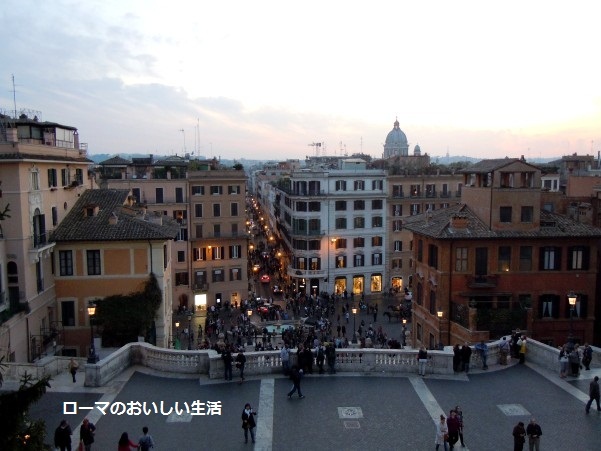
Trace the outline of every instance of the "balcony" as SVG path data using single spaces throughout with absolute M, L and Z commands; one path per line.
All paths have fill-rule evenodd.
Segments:
M 305 270 L 294 268 L 288 265 L 287 270 L 287 274 L 292 277 L 299 278 L 323 278 L 327 277 L 327 270 L 323 269 L 317 270 Z
M 473 276 L 466 276 L 466 282 L 468 287 L 477 289 L 496 288 L 498 284 L 498 275 L 475 275 Z
M 209 290 L 209 284 L 207 283 L 195 283 L 193 286 L 193 290 L 196 291 L 205 292 Z

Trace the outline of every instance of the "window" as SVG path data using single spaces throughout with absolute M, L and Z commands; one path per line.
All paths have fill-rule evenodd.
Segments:
M 179 187 L 176 187 L 175 190 L 176 199 L 176 203 L 182 203 L 184 202 L 183 197 L 183 188 Z
M 365 226 L 365 221 L 364 217 L 355 217 L 354 220 L 354 227 L 355 229 L 360 228 L 364 228 Z
M 335 267 L 338 268 L 346 268 L 347 266 L 347 257 L 344 255 L 340 256 L 336 256 L 335 259 Z
M 188 239 L 188 231 L 186 226 L 182 226 L 184 227 L 180 227 L 178 234 L 176 238 L 176 241 L 187 241 Z
M 365 190 L 365 181 L 361 180 L 358 180 L 354 181 L 354 190 L 357 191 L 361 191 Z
M 70 173 L 68 168 L 65 168 L 61 169 L 61 182 L 63 187 L 66 186 L 70 185 L 71 182 L 70 177 Z
M 59 251 L 59 271 L 60 276 L 73 276 L 73 255 L 71 250 L 66 250 L 64 251 Z
M 61 301 L 61 318 L 63 326 L 75 326 L 75 301 Z
M 430 314 L 434 315 L 437 313 L 436 306 L 436 293 L 434 290 L 430 290 L 430 294 L 429 298 L 430 306 L 429 304 L 430 309 L 429 310 Z
M 230 268 L 230 281 L 238 281 L 242 280 L 242 273 L 241 268 L 237 267 L 235 268 Z
M 231 212 L 230 212 L 232 217 L 234 217 L 238 216 L 238 203 L 231 203 Z
M 212 271 L 212 282 L 216 283 L 217 282 L 224 282 L 224 271 L 221 269 L 216 269 Z
M 534 210 L 532 206 L 522 206 L 521 209 L 521 222 L 526 223 L 532 223 L 534 219 Z
M 346 218 L 336 218 L 335 223 L 335 228 L 338 229 L 346 229 L 347 223 L 347 222 Z
M 53 206 L 51 209 L 52 221 L 52 225 L 55 226 L 58 224 L 58 210 L 56 206 Z
M 438 249 L 437 245 L 429 244 L 428 249 L 428 265 L 436 269 L 438 268 Z
M 363 200 L 355 200 L 354 203 L 354 210 L 364 210 L 365 208 L 365 201 Z
M 381 210 L 383 207 L 383 201 L 380 199 L 376 200 L 372 200 L 372 210 Z
M 140 204 L 141 194 L 140 188 L 132 188 L 132 196 L 134 199 L 136 204 Z
M 177 261 L 181 263 L 186 261 L 185 258 L 185 251 L 177 251 Z
M 214 224 L 213 227 L 213 236 L 216 237 L 221 237 L 221 224 Z
M 399 198 L 404 197 L 403 190 L 403 186 L 401 185 L 393 185 L 393 197 Z
M 313 202 L 309 202 L 309 211 L 312 212 L 317 212 L 321 211 L 321 204 L 320 202 L 312 201 Z
M 383 181 L 381 180 L 373 180 L 372 183 L 372 190 L 382 190 L 383 188 Z
M 539 264 L 540 270 L 560 270 L 561 253 L 561 249 L 557 247 L 548 246 L 540 248 L 540 260 Z
M 498 249 L 498 271 L 507 272 L 510 270 L 511 258 L 511 246 L 500 246 Z
M 395 258 L 397 259 L 392 259 L 392 268 L 395 269 L 401 269 L 402 267 L 402 259 L 400 258 Z
M 220 217 L 221 215 L 221 204 L 217 203 L 213 204 L 213 216 L 216 217 Z
M 231 235 L 234 237 L 238 236 L 238 224 L 236 223 L 232 223 L 231 226 Z
M 411 204 L 411 215 L 416 215 L 420 213 L 420 204 Z
M 354 266 L 356 267 L 360 267 L 364 266 L 364 255 L 360 254 L 355 254 L 354 257 Z
M 382 254 L 380 253 L 375 253 L 373 254 L 372 255 L 372 265 L 381 265 L 382 263 Z
M 210 194 L 213 195 L 221 195 L 223 192 L 223 187 L 220 185 L 211 185 L 210 188 Z
M 468 272 L 468 248 L 463 247 L 461 248 L 455 248 L 455 272 Z
M 568 248 L 568 270 L 589 270 L 589 248 L 584 246 L 574 246 Z
M 222 246 L 215 246 L 211 248 L 212 254 L 212 260 L 220 260 L 224 258 L 224 247 Z
M 512 207 L 510 206 L 501 206 L 499 212 L 499 216 L 501 224 L 502 223 L 511 223 L 512 221 Z
M 402 241 L 400 240 L 395 240 L 393 244 L 395 253 L 396 252 L 402 252 Z
M 338 211 L 346 211 L 346 202 L 347 201 L 339 200 L 335 202 L 335 210 Z
M 311 250 L 320 250 L 321 248 L 321 241 L 319 240 L 310 240 L 308 243 L 308 249 Z
M 203 204 L 196 204 L 194 205 L 195 211 L 195 216 L 196 218 L 200 218 L 203 217 Z
M 228 194 L 240 194 L 240 186 L 238 185 L 228 185 Z
M 398 204 L 400 205 L 393 205 L 391 206 L 392 212 L 392 216 L 398 216 L 396 217 L 402 216 L 402 205 Z
M 372 219 L 372 227 L 382 227 L 383 225 L 383 220 L 381 216 L 373 216 Z
M 86 250 L 87 262 L 87 275 L 101 275 L 101 259 L 100 250 Z
M 316 257 L 310 258 L 310 267 L 309 269 L 313 271 L 322 269 L 321 268 L 320 265 L 320 260 L 322 259 Z
M 380 274 L 373 274 L 371 277 L 371 282 L 370 286 L 371 292 L 381 292 L 382 290 L 382 275 Z
M 392 223 L 393 228 L 393 232 L 398 232 L 402 231 L 402 220 L 394 220 Z
M 346 181 L 342 180 L 337 180 L 335 184 L 335 190 L 338 191 L 346 191 Z
M 426 184 L 425 188 L 426 192 L 426 197 L 435 197 L 436 195 L 436 188 L 435 184 Z
M 560 300 L 559 296 L 551 294 L 545 294 L 540 296 L 539 301 L 539 318 L 559 318 L 559 310 Z
M 76 168 L 75 171 L 75 180 L 77 181 L 78 185 L 83 185 L 83 170 L 80 168 Z
M 58 186 L 57 175 L 57 170 L 55 169 L 48 169 L 48 184 L 49 188 L 56 187 Z
M 307 211 L 307 202 L 301 201 L 299 201 L 295 203 L 296 209 L 296 211 L 300 211 L 305 212 Z
M 338 238 L 336 241 L 335 245 L 335 249 L 343 249 L 347 247 L 347 240 L 344 238 Z
M 383 242 L 383 238 L 380 236 L 374 236 L 371 241 L 372 247 L 381 246 L 382 246 Z
M 201 224 L 196 224 L 195 227 L 195 234 L 196 238 L 202 238 L 203 236 L 203 225 Z
M 184 285 L 186 286 L 189 284 L 188 279 L 188 272 L 176 272 L 175 275 L 175 284 L 176 286 L 180 286 Z
M 360 248 L 364 247 L 364 245 L 365 239 L 362 237 L 358 237 L 353 239 L 354 248 Z
M 410 196 L 413 197 L 420 197 L 421 195 L 421 186 L 417 184 L 414 184 L 410 185 Z
M 229 258 L 232 259 L 240 259 L 242 256 L 242 249 L 241 245 L 233 245 L 229 246 Z
M 194 261 L 208 260 L 207 259 L 207 250 L 204 246 L 203 248 L 195 248 L 193 249 L 194 253 Z
M 204 186 L 198 185 L 193 185 L 192 188 L 192 195 L 204 195 Z
M 532 271 L 532 246 L 520 246 L 520 254 L 519 271 Z
M 418 240 L 417 253 L 417 260 L 420 262 L 424 261 L 423 260 L 423 240 L 419 239 L 421 240 Z
M 308 222 L 309 229 L 309 233 L 313 234 L 318 233 L 319 233 L 321 228 L 320 225 L 320 220 L 318 219 L 310 219 Z

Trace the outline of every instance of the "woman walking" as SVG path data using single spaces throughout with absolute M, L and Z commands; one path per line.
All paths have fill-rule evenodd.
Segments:
M 242 420 L 242 427 L 244 430 L 245 443 L 248 443 L 248 432 L 250 432 L 252 443 L 255 443 L 255 431 L 256 423 L 254 417 L 256 414 L 249 403 L 246 403 L 242 412 L 241 418 Z
M 448 451 L 448 429 L 445 416 L 442 413 L 440 416 L 440 420 L 436 427 L 436 435 L 435 440 L 436 450 L 438 450 L 440 445 L 443 445 L 445 451 Z

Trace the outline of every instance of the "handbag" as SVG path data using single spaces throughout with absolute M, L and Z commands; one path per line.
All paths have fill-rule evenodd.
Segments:
M 79 446 L 78 447 L 78 451 L 85 451 L 85 448 L 83 440 L 80 440 Z
M 448 434 L 444 434 L 444 441 L 447 442 L 449 441 L 449 436 Z

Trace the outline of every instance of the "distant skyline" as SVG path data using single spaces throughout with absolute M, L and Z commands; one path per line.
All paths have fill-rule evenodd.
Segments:
M 599 47 L 599 1 L 454 1 L 309 1 L 301 2 L 231 0 L 227 2 L 135 0 L 63 1 L 4 0 L 0 15 L 4 42 L 0 49 L 0 111 L 13 114 L 12 74 L 15 78 L 17 109 L 41 111 L 42 119 L 77 127 L 91 154 L 146 153 L 165 155 L 189 153 L 209 157 L 283 160 L 315 155 L 314 142 L 324 143 L 319 154 L 338 155 L 362 152 L 379 159 L 385 139 L 397 118 L 409 141 L 411 154 L 416 143 L 433 158 L 445 156 L 550 158 L 575 153 L 596 155 L 601 149 L 601 61 Z

